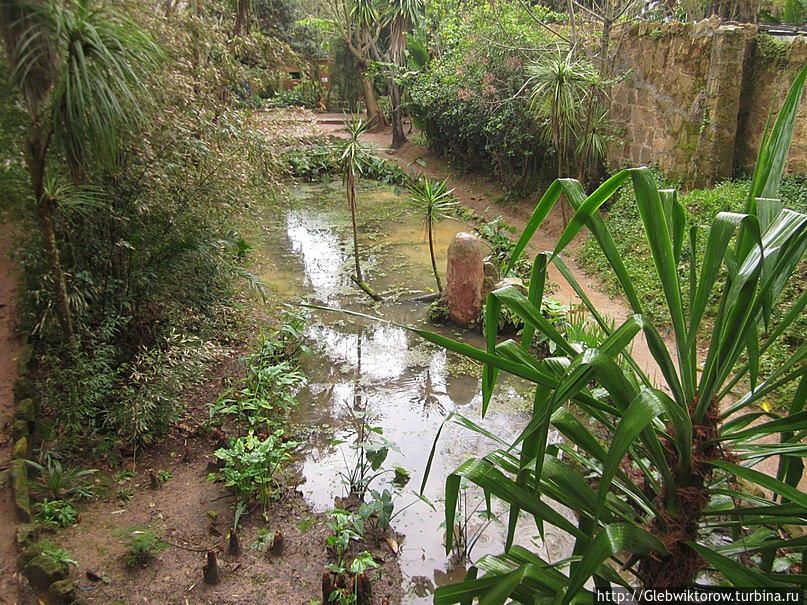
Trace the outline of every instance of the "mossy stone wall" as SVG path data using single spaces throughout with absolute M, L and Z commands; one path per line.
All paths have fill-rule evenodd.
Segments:
M 753 167 L 762 131 L 769 112 L 780 105 L 793 78 L 807 60 L 807 39 L 800 37 L 780 40 L 758 33 L 755 25 L 723 23 L 714 18 L 691 24 L 673 23 L 658 24 L 643 22 L 633 26 L 617 39 L 613 73 L 625 75 L 612 90 L 612 117 L 622 130 L 610 149 L 609 160 L 613 168 L 631 165 L 656 165 L 668 176 L 679 179 L 688 187 L 704 187 L 730 177 L 738 170 Z M 795 134 L 788 167 L 791 172 L 807 172 L 807 100 L 803 100 L 799 125 Z

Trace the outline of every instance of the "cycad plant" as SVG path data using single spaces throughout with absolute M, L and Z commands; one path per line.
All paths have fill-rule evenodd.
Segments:
M 804 575 L 783 573 L 789 561 L 806 565 L 807 494 L 799 490 L 807 437 L 807 343 L 801 344 L 784 363 L 762 379 L 757 360 L 804 310 L 807 294 L 803 292 L 782 315 L 774 314 L 785 285 L 803 257 L 807 241 L 807 215 L 784 208 L 776 197 L 807 72 L 806 67 L 796 79 L 772 128 L 764 134 L 744 213 L 721 212 L 708 229 L 702 263 L 683 250 L 697 246 L 698 230 L 672 190 L 659 190 L 651 170 L 639 168 L 617 172 L 588 197 L 575 179 L 559 179 L 552 184 L 537 205 L 510 262 L 514 264 L 559 197 L 564 194 L 576 211 L 553 251 L 536 256 L 527 297 L 511 286 L 493 292 L 486 301 L 486 351 L 426 331 L 417 332 L 428 340 L 484 363 L 482 414 L 486 412 L 501 371 L 535 383 L 532 417 L 518 437 L 483 456 L 467 460 L 445 482 L 446 527 L 454 527 L 461 480 L 468 481 L 510 505 L 509 530 L 504 554 L 480 558 L 466 581 L 436 590 L 435 603 L 488 603 L 591 602 L 590 586 L 693 587 L 703 581 L 745 587 L 803 586 Z M 598 210 L 622 186 L 631 185 L 669 312 L 670 342 L 645 316 L 642 302 Z M 584 226 L 595 238 L 616 275 L 634 314 L 614 329 L 593 305 L 560 256 Z M 540 313 L 548 266 L 553 264 L 576 292 L 604 334 L 596 347 L 570 342 Z M 548 562 L 526 548 L 513 545 L 516 523 L 522 511 L 534 520 L 541 536 L 549 524 L 574 537 L 574 547 L 565 560 Z M 521 342 L 496 340 L 499 315 L 505 307 L 526 322 Z M 633 358 L 628 345 L 642 333 L 655 363 L 652 376 Z M 762 402 L 790 382 L 798 385 L 795 398 L 776 412 Z M 536 330 L 556 344 L 556 357 L 536 359 L 529 347 Z M 565 439 L 550 446 L 547 438 L 553 426 Z M 573 518 L 561 514 L 551 499 L 573 510 Z M 708 306 L 717 303 L 715 318 L 705 321 Z M 446 532 L 447 551 L 452 547 L 452 532 Z M 683 294 L 684 275 L 692 286 Z M 768 473 L 754 468 L 767 462 Z
M 371 159 L 371 154 L 364 144 L 360 140 L 360 136 L 368 130 L 368 122 L 359 117 L 346 122 L 349 137 L 343 145 L 340 161 L 345 192 L 351 216 L 354 255 L 355 275 L 351 277 L 357 285 L 374 300 L 382 299 L 371 290 L 364 280 L 361 266 L 358 241 L 357 210 L 356 181 L 363 173 Z
M 113 157 L 121 131 L 139 115 L 137 100 L 145 93 L 145 71 L 154 65 L 159 52 L 152 40 L 132 21 L 116 11 L 92 0 L 1 0 L 0 5 L 0 27 L 14 81 L 21 91 L 30 120 L 27 148 L 27 164 L 44 245 L 55 287 L 54 295 L 63 333 L 67 340 L 72 340 L 74 330 L 65 276 L 61 264 L 55 224 L 59 200 L 48 194 L 48 173 L 54 149 L 63 153 L 73 181 L 77 184 L 84 183 L 90 160 Z
M 437 267 L 434 250 L 434 224 L 438 221 L 449 217 L 451 212 L 457 206 L 458 201 L 453 195 L 453 190 L 447 189 L 447 180 L 437 181 L 424 177 L 410 180 L 409 186 L 410 196 L 410 202 L 425 218 L 425 226 L 427 233 L 431 263 L 438 291 L 442 294 L 442 285 Z

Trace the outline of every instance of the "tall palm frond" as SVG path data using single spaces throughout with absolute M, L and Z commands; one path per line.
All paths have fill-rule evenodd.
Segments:
M 57 74 L 57 52 L 50 33 L 50 27 L 45 15 L 43 2 L 32 0 L 0 0 L 0 29 L 12 71 L 12 79 L 22 92 L 30 114 L 35 117 L 39 116 L 50 92 Z
M 55 39 L 60 52 L 60 75 L 53 92 L 53 126 L 73 169 L 83 166 L 92 155 L 106 159 L 113 157 L 121 130 L 142 118 L 142 103 L 146 101 L 146 72 L 155 65 L 161 52 L 151 38 L 128 17 L 105 5 L 100 5 L 92 0 L 71 0 L 65 4 L 52 4 L 48 13 Z

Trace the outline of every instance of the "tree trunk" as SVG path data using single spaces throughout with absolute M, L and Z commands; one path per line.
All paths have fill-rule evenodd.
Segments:
M 355 271 L 356 282 L 360 284 L 364 282 L 361 270 L 359 254 L 357 225 L 356 212 L 357 214 L 355 184 L 355 176 L 352 169 L 348 168 L 345 181 L 346 185 L 346 193 L 351 214 L 354 253 Z
M 236 18 L 234 28 L 234 36 L 239 36 L 243 34 L 250 34 L 250 4 L 251 0 L 237 0 Z
M 35 131 L 29 143 L 29 155 L 28 160 L 34 198 L 37 202 L 37 211 L 41 233 L 43 238 L 46 254 L 54 280 L 56 304 L 58 311 L 60 324 L 66 340 L 71 344 L 74 338 L 73 322 L 67 292 L 65 276 L 62 267 L 54 228 L 55 201 L 46 194 L 44 187 L 46 159 L 48 146 L 47 137 L 40 132 Z
M 365 104 L 367 120 L 371 129 L 380 129 L 386 127 L 386 121 L 384 115 L 379 106 L 373 82 L 367 77 L 364 69 L 360 67 L 360 74 L 363 100 Z
M 395 80 L 394 72 L 389 79 L 389 86 L 392 115 L 392 149 L 400 149 L 407 141 L 403 128 L 401 103 L 402 95 L 400 85 Z M 390 55 L 391 63 L 397 68 L 403 67 L 404 57 L 405 34 L 407 27 L 406 19 L 401 15 L 396 15 L 392 22 L 390 38 Z
M 396 149 L 401 148 L 408 140 L 404 132 L 402 119 L 401 98 L 401 90 L 399 85 L 391 79 L 389 84 L 390 94 L 390 98 L 392 109 L 392 139 L 391 148 Z
M 602 79 L 607 79 L 609 72 L 609 64 L 608 57 L 610 42 L 612 24 L 611 20 L 607 18 L 603 20 L 600 45 L 600 75 Z
M 433 236 L 433 222 L 430 216 L 428 220 L 427 229 L 428 231 L 429 247 L 432 267 L 437 286 L 438 293 L 442 293 L 442 286 L 437 267 L 435 257 L 434 251 Z

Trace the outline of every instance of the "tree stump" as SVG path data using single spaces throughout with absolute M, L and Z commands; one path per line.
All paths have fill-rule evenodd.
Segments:
M 275 532 L 270 549 L 271 554 L 275 556 L 280 556 L 283 552 L 285 547 L 283 534 L 279 530 Z
M 203 566 L 203 576 L 205 584 L 212 585 L 218 584 L 220 580 L 220 574 L 215 551 L 211 550 L 208 550 L 206 556 L 206 562 Z
M 237 532 L 234 529 L 229 532 L 229 539 L 228 550 L 229 554 L 235 556 L 239 556 L 242 554 L 242 550 L 238 536 Z
M 485 248 L 479 238 L 469 233 L 458 233 L 450 245 L 448 251 L 446 286 L 444 293 L 445 300 L 449 311 L 449 320 L 455 323 L 467 327 L 479 320 L 483 304 L 484 264 Z

